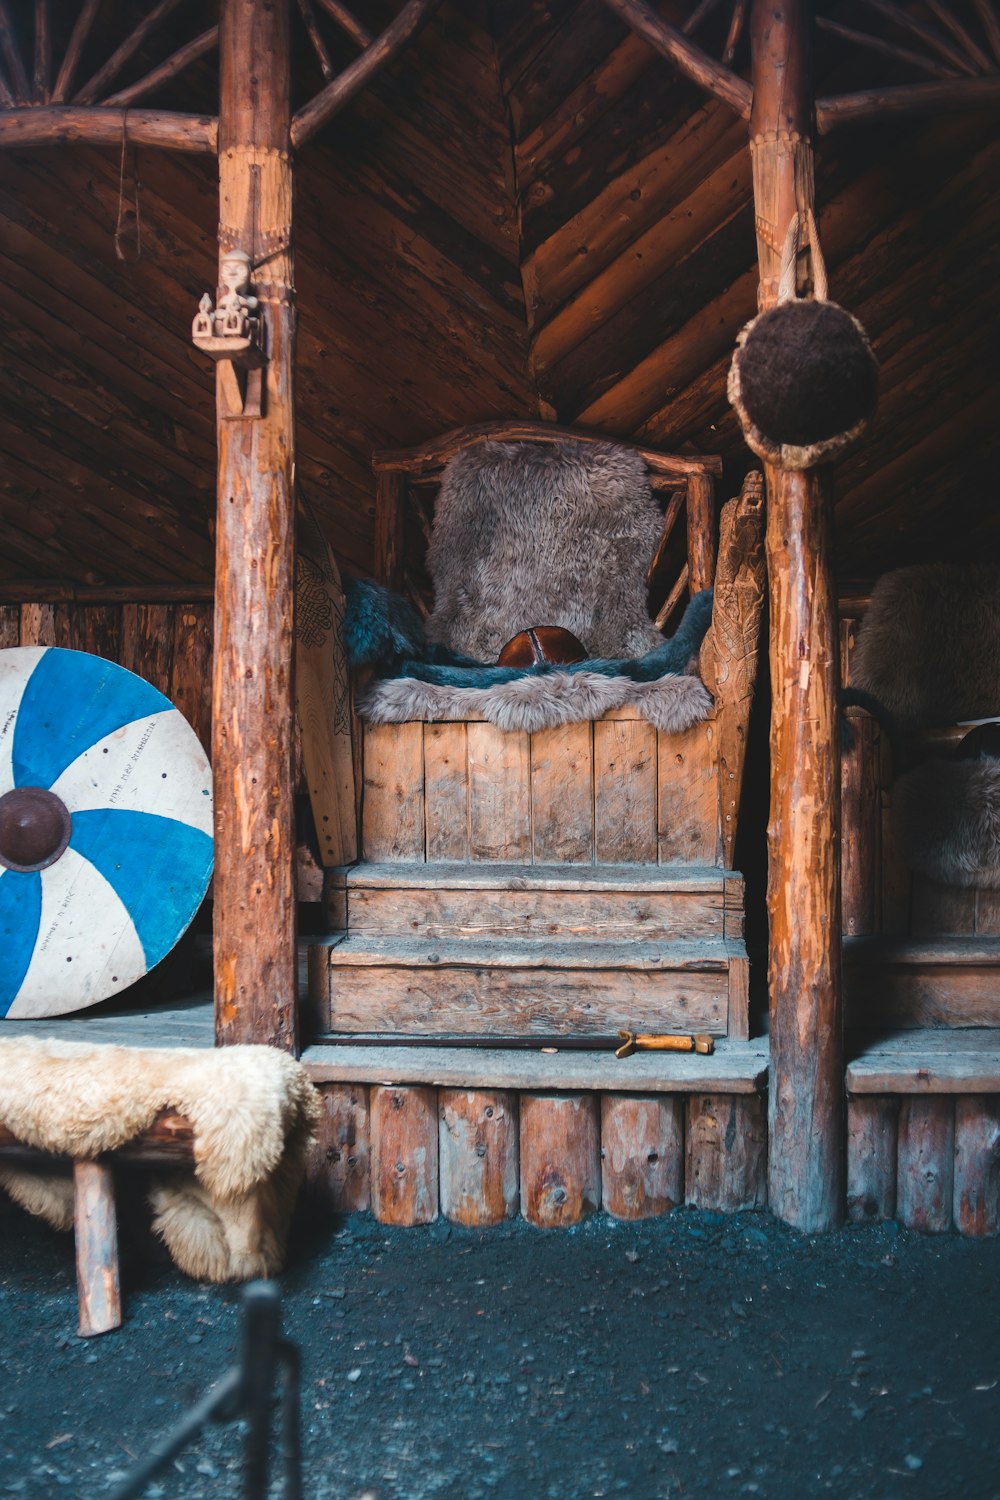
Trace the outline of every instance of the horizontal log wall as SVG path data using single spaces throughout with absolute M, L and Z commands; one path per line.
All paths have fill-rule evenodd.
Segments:
M 520 1215 L 539 1227 L 569 1226 L 602 1207 L 614 1217 L 631 1220 L 657 1216 L 684 1202 L 723 1212 L 766 1207 L 766 1105 L 761 1095 L 649 1095 L 526 1093 L 417 1086 L 320 1083 L 323 1111 L 309 1170 L 310 1193 L 327 1210 L 344 1213 L 371 1208 L 381 1222 L 415 1226 L 441 1216 L 465 1225 L 486 1226 Z

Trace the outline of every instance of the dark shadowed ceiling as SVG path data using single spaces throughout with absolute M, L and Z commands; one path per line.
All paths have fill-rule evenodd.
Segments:
M 297 181 L 299 475 L 344 563 L 366 569 L 372 557 L 371 449 L 417 442 L 460 423 L 535 413 L 676 449 L 721 453 L 732 486 L 751 462 L 725 398 L 725 375 L 735 334 L 755 308 L 756 275 L 747 127 L 672 71 L 595 0 L 501 0 L 489 7 L 453 2 L 439 10 L 400 62 L 302 151 Z M 212 159 L 164 152 L 66 146 L 0 154 L 0 582 L 204 583 L 211 579 L 214 446 L 213 375 L 188 338 L 198 296 L 215 281 L 215 185 Z M 995 353 L 1000 187 L 996 117 L 984 112 L 845 128 L 820 143 L 817 195 L 832 292 L 867 325 L 882 365 L 882 402 L 874 434 L 837 469 L 838 564 L 843 574 L 870 574 L 908 559 L 996 554 L 997 377 Z M 821 31 L 816 66 L 825 92 L 918 78 L 920 70 Z M 206 5 L 180 0 L 166 26 L 130 62 L 115 86 L 125 86 L 212 23 Z M 211 53 L 149 102 L 214 112 L 215 66 Z M 105 2 L 78 74 L 81 84 L 98 68 L 142 6 Z M 904 42 L 866 3 L 819 6 L 842 23 Z M 296 91 L 301 102 L 323 85 L 303 28 L 296 31 Z M 732 6 L 725 0 L 697 34 L 702 45 L 721 53 Z M 10 6 L 24 55 L 31 59 L 31 4 Z M 398 7 L 359 0 L 355 10 L 375 29 Z M 337 65 L 355 53 L 325 18 L 322 31 Z M 55 67 L 76 11 L 56 5 Z M 952 8 L 985 48 L 974 4 L 956 0 Z M 676 25 L 695 8 L 688 2 L 658 7 Z M 735 65 L 748 70 L 744 38 Z

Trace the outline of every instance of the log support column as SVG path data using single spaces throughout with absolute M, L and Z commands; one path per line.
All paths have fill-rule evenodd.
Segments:
M 831 500 L 823 471 L 792 472 L 766 468 L 768 518 L 766 536 L 770 598 L 770 663 L 773 699 L 771 734 L 771 797 L 769 835 L 770 995 L 769 1202 L 773 1213 L 805 1232 L 824 1230 L 842 1221 L 844 1210 L 844 1084 L 840 971 L 839 758 L 837 711 L 839 672 L 836 608 L 831 565 Z M 813 205 L 811 7 L 806 0 L 755 0 L 751 30 L 754 96 L 750 126 L 762 309 L 775 303 L 782 247 L 792 215 Z
M 220 11 L 219 229 L 220 255 L 238 248 L 251 257 L 252 290 L 260 301 L 266 359 L 263 414 L 259 418 L 225 417 L 231 408 L 232 365 L 218 364 L 218 493 L 213 720 L 216 861 L 214 923 L 216 1034 L 219 1043 L 260 1042 L 296 1049 L 296 936 L 293 868 L 292 749 L 293 719 L 292 648 L 294 552 L 294 479 L 292 177 L 290 146 L 288 0 L 222 0 Z

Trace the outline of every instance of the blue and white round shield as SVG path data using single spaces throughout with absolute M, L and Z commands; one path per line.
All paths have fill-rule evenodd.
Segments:
M 24 647 L 0 650 L 0 1017 L 31 1018 L 63 1014 L 87 1007 L 124 990 L 164 958 L 189 925 L 207 890 L 213 861 L 211 769 L 204 751 L 190 725 L 166 697 L 137 675 L 94 655 L 58 648 Z

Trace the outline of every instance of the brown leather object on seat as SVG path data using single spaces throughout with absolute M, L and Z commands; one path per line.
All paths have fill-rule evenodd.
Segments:
M 528 667 L 538 664 L 567 664 L 584 660 L 587 654 L 584 645 L 569 631 L 559 626 L 537 626 L 520 632 L 503 646 L 498 657 L 498 665 L 513 667 Z

